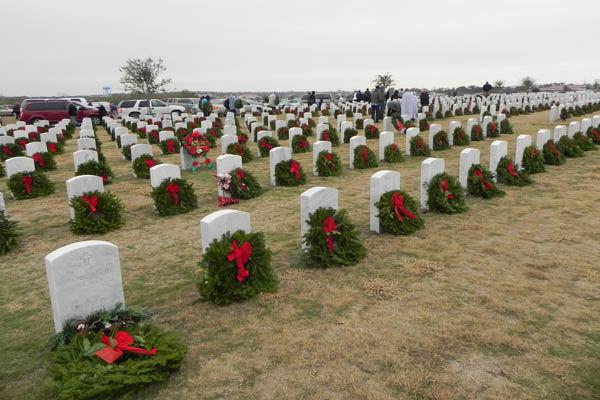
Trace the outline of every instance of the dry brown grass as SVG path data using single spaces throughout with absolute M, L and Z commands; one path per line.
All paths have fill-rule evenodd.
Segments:
M 470 211 L 457 216 L 425 215 L 426 227 L 410 238 L 371 234 L 368 230 L 368 179 L 375 170 L 347 171 L 339 178 L 311 178 L 305 187 L 268 189 L 260 198 L 241 203 L 238 208 L 251 213 L 254 231 L 263 231 L 274 254 L 273 265 L 280 280 L 279 293 L 225 308 L 197 302 L 195 275 L 200 257 L 199 219 L 215 210 L 216 186 L 208 172 L 185 176 L 195 182 L 201 208 L 190 214 L 162 220 L 152 212 L 148 181 L 134 180 L 129 162 L 122 160 L 103 130 L 99 132 L 105 153 L 118 178 L 109 188 L 125 203 L 127 225 L 119 231 L 93 237 L 119 245 L 126 299 L 129 306 L 147 306 L 156 311 L 159 322 L 182 333 L 190 352 L 181 371 L 165 384 L 146 389 L 138 398 L 267 399 L 525 399 L 599 398 L 600 388 L 597 371 L 600 342 L 598 315 L 600 308 L 599 244 L 600 152 L 591 152 L 560 167 L 549 167 L 547 173 L 534 176 L 535 186 L 509 189 L 505 198 L 488 201 L 469 198 Z M 59 170 L 48 174 L 57 185 L 57 193 L 47 198 L 19 202 L 9 199 L 7 205 L 12 217 L 23 224 L 26 235 L 20 250 L 0 261 L 0 347 L 4 362 L 0 375 L 0 398 L 45 398 L 42 382 L 45 365 L 45 339 L 53 330 L 43 256 L 61 246 L 92 237 L 74 235 L 68 230 L 65 179 L 72 176 L 73 139 L 67 146 L 67 154 L 58 157 Z M 304 270 L 294 266 L 299 243 L 299 193 L 316 184 L 339 188 L 341 207 L 349 209 L 351 218 L 360 228 L 370 255 L 358 266 L 329 270 Z M 513 154 L 517 134 L 533 134 L 540 128 L 550 128 L 546 112 L 511 118 L 516 135 L 503 137 Z M 407 159 L 406 163 L 379 167 L 401 171 L 403 189 L 418 197 L 420 159 Z M 448 172 L 457 175 L 459 147 L 434 154 L 445 159 Z M 245 166 L 266 184 L 268 180 L 268 160 L 257 160 Z M 482 150 L 482 164 L 487 165 L 491 140 L 472 144 Z M 295 157 L 310 170 L 310 154 Z M 336 149 L 347 161 L 347 145 Z M 161 157 L 162 161 L 177 162 L 177 156 Z M 405 138 L 396 137 L 401 149 Z M 0 190 L 7 194 L 4 178 Z M 368 144 L 376 150 L 376 140 Z

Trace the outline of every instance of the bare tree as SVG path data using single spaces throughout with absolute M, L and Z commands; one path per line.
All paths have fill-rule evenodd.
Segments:
M 375 79 L 373 81 L 374 84 L 382 87 L 384 91 L 388 89 L 387 88 L 392 86 L 393 84 L 394 86 L 394 81 L 390 73 L 388 71 L 388 73 L 381 75 L 376 75 Z
M 166 67 L 163 63 L 163 59 L 154 60 L 149 57 L 145 59 L 132 58 L 127 60 L 126 64 L 120 67 L 119 70 L 123 75 L 120 81 L 126 91 L 134 93 L 138 93 L 144 95 L 147 101 L 150 112 L 152 112 L 150 99 L 151 95 L 160 91 L 164 91 L 166 86 L 171 83 L 171 79 L 167 78 L 161 78 L 160 75 L 166 71 Z
M 497 80 L 495 81 L 494 82 L 494 86 L 500 91 L 504 86 L 505 82 L 502 80 Z
M 534 87 L 536 82 L 535 81 L 532 77 L 528 76 L 527 76 L 523 78 L 522 77 L 521 83 L 527 93 L 529 93 L 532 88 Z

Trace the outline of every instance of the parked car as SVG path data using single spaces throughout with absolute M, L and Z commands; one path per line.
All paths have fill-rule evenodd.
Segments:
M 90 106 L 90 103 L 88 103 L 87 99 L 86 99 L 82 97 L 74 97 L 70 98 L 62 98 L 59 100 L 66 100 L 81 104 L 82 105 L 88 107 L 86 106 Z
M 167 99 L 167 103 L 170 105 L 175 105 L 184 107 L 186 112 L 191 113 L 197 113 L 199 110 L 199 98 L 176 98 L 174 99 Z
M 62 100 L 48 99 L 50 100 L 38 101 L 31 101 L 26 103 L 24 108 L 21 108 L 21 112 L 19 120 L 24 121 L 28 124 L 32 124 L 39 120 L 47 120 L 51 123 L 54 124 L 65 118 L 69 118 L 68 110 L 69 104 L 74 103 L 78 109 L 76 120 L 80 122 L 87 117 L 91 118 L 94 124 L 99 124 L 100 122 L 99 114 L 97 109 L 92 107 L 87 107 L 78 103 L 73 102 L 66 100 Z
M 13 114 L 13 106 L 11 105 L 0 105 L 0 116 L 12 116 Z
M 118 104 L 117 113 L 122 116 L 128 116 L 134 118 L 138 118 L 142 115 L 146 115 L 151 114 L 155 115 L 160 114 L 174 114 L 179 115 L 186 111 L 184 107 L 177 105 L 170 105 L 158 99 L 150 99 L 150 107 L 148 107 L 148 100 L 123 100 Z

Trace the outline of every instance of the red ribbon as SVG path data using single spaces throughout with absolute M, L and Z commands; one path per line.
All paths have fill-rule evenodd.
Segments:
M 35 163 L 36 162 L 42 168 L 43 168 L 47 165 L 46 164 L 43 158 L 40 153 L 35 153 L 32 157 Z
M 329 215 L 327 215 L 322 222 L 322 229 L 323 233 L 327 236 L 326 240 L 328 252 L 334 252 L 334 246 L 333 233 L 335 233 L 337 229 L 337 226 L 333 218 Z
M 508 173 L 513 177 L 518 178 L 518 176 L 519 176 L 517 172 L 515 172 L 514 168 L 512 163 L 508 163 L 507 168 Z
M 244 242 L 241 247 L 238 247 L 237 241 L 233 240 L 231 244 L 231 252 L 227 255 L 227 259 L 231 262 L 235 260 L 237 265 L 237 279 L 240 284 L 249 276 L 249 271 L 245 268 L 244 264 L 246 264 L 250 258 L 252 254 L 252 245 L 248 242 Z
M 245 177 L 245 174 L 243 170 L 242 169 L 238 169 L 236 172 L 236 176 L 241 180 L 239 181 L 243 181 Z
M 144 161 L 148 169 L 152 168 L 152 167 L 156 166 L 156 161 L 153 159 L 145 159 Z
M 171 196 L 174 203 L 177 207 L 180 203 L 180 199 L 178 194 L 180 191 L 180 189 L 178 185 L 172 183 L 166 186 L 166 190 Z
M 443 192 L 444 196 L 445 194 L 448 200 L 452 199 L 456 198 L 454 197 L 456 196 L 451 193 L 447 193 L 449 188 L 449 184 L 447 180 L 445 179 L 444 178 L 441 182 L 441 188 Z
M 295 179 L 299 180 L 300 178 L 300 166 L 298 162 L 294 160 L 293 160 L 290 166 L 290 173 L 294 175 Z
M 398 120 L 396 127 L 399 132 L 402 132 L 404 128 L 403 124 L 399 121 Z
M 50 152 L 54 153 L 58 152 L 58 148 L 56 144 L 54 143 L 49 142 L 48 144 L 47 142 L 47 147 Z
M 300 149 L 304 149 L 307 148 L 308 144 L 309 143 L 305 140 L 302 140 L 298 142 L 298 146 Z
M 98 198 L 96 195 L 89 197 L 88 198 L 85 194 L 81 197 L 84 202 L 87 203 L 90 209 L 91 214 L 92 213 L 96 212 L 97 208 Z
M 493 187 L 493 185 L 484 178 L 481 170 L 477 169 L 475 169 L 474 172 L 475 176 L 479 177 L 480 181 L 484 186 L 486 190 L 491 190 Z
M 176 153 L 175 145 L 174 141 L 170 139 L 171 140 L 167 140 L 166 143 L 167 153 L 172 153 L 170 154 Z
M 323 131 L 322 134 L 322 140 L 326 141 L 330 141 L 330 136 L 328 131 Z
M 234 198 L 231 198 L 223 196 L 219 196 L 216 204 L 218 206 L 226 206 L 231 204 L 235 204 L 239 203 L 239 200 Z
M 7 155 L 9 157 L 13 157 L 13 153 L 12 152 L 9 148 L 8 146 L 3 146 L 2 149 L 3 153 Z
M 363 146 L 362 150 L 362 154 L 361 154 L 363 161 L 367 162 L 368 158 L 368 154 L 366 146 Z
M 260 147 L 266 149 L 266 150 L 270 150 L 274 147 L 268 143 L 267 142 L 265 139 L 261 139 L 260 146 Z
M 108 176 L 106 175 L 102 175 L 101 177 L 103 181 L 103 183 L 107 183 L 109 180 Z
M 107 347 L 96 352 L 97 356 L 109 364 L 113 363 L 123 356 L 125 351 L 143 355 L 153 356 L 157 353 L 157 349 L 148 350 L 131 346 L 134 342 L 133 337 L 128 332 L 122 331 L 117 331 L 113 340 L 117 343 L 113 349 L 111 342 L 111 338 L 107 335 L 103 335 L 101 340 Z
M 31 176 L 27 175 L 24 175 L 22 181 L 25 187 L 27 193 L 31 193 L 31 186 L 33 183 L 33 179 Z
M 404 207 L 404 197 L 400 194 L 394 191 L 392 198 L 392 203 L 394 207 L 394 212 L 399 222 L 402 222 L 404 219 L 403 215 L 410 219 L 416 219 L 415 215 L 409 210 Z
M 329 153 L 325 154 L 325 157 L 328 162 L 332 162 L 333 160 L 333 155 L 332 153 Z

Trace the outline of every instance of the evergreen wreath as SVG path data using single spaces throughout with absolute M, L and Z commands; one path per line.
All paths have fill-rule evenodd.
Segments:
M 62 331 L 51 338 L 52 349 L 46 382 L 51 391 L 60 399 L 82 399 L 111 398 L 121 395 L 132 395 L 137 389 L 145 387 L 150 383 L 162 381 L 168 378 L 169 374 L 179 368 L 187 351 L 179 336 L 175 332 L 164 331 L 147 322 L 149 315 L 119 307 L 113 310 L 97 312 L 89 316 L 83 321 L 70 320 Z
M 275 293 L 278 285 L 271 264 L 271 252 L 266 246 L 264 234 L 260 233 L 249 233 L 239 230 L 232 234 L 228 233 L 222 236 L 220 240 L 215 239 L 204 252 L 202 259 L 199 263 L 200 269 L 197 285 L 201 299 L 220 305 L 229 304 L 250 299 L 261 293 Z
M 175 133 L 175 136 L 181 141 L 188 135 L 192 133 L 190 130 L 189 132 L 187 128 L 185 128 L 181 127 L 177 129 Z
M 241 168 L 237 168 L 230 173 L 231 177 L 231 184 L 230 191 L 231 197 L 238 199 L 249 199 L 257 197 L 262 194 L 262 187 L 251 173 L 246 171 Z
M 151 144 L 158 144 L 159 142 L 159 131 L 157 130 L 153 130 L 148 133 L 148 142 Z M 164 129 L 167 130 L 172 130 L 170 129 Z
M 277 140 L 277 139 L 267 136 L 262 138 L 258 141 L 258 146 L 261 157 L 269 157 L 269 153 L 271 149 L 281 146 Z
M 249 136 L 245 133 L 241 133 L 241 132 L 236 135 L 238 140 L 239 145 L 240 144 L 244 144 L 248 142 L 249 138 Z
M 425 131 L 429 130 L 429 124 L 427 120 L 426 119 L 422 119 L 420 120 L 419 121 L 419 127 L 420 131 Z
M 227 154 L 232 154 L 241 156 L 242 158 L 243 163 L 246 163 L 252 161 L 254 157 L 253 156 L 251 152 L 251 151 L 246 144 L 234 143 L 232 143 L 228 145 L 227 150 L 226 149 Z
M 180 143 L 178 139 L 176 138 L 170 138 L 159 142 L 159 146 L 161 150 L 163 155 L 170 154 L 178 154 L 180 151 Z
M 344 143 L 348 143 L 350 142 L 350 138 L 357 135 L 358 133 L 359 132 L 355 129 L 351 128 L 347 128 L 344 132 L 344 137 L 343 139 Z
M 209 147 L 212 148 L 216 148 L 216 140 L 215 136 L 212 135 L 207 133 L 205 136 L 205 138 L 209 144 Z
M 591 139 L 594 144 L 600 145 L 600 131 L 597 129 L 599 128 L 589 127 L 586 132 L 587 136 Z M 1 153 L 0 155 L 1 157 Z
M 262 131 L 267 130 L 262 126 L 257 126 L 254 130 L 253 137 L 253 141 L 256 142 L 257 142 L 257 134 Z
M 308 216 L 307 222 L 309 229 L 304 235 L 302 239 L 307 248 L 304 254 L 307 266 L 324 268 L 355 265 L 366 256 L 366 250 L 362 243 L 358 230 L 354 224 L 350 222 L 346 210 L 336 210 L 332 208 L 326 208 L 320 207 Z
M 45 171 L 56 170 L 56 162 L 53 157 L 51 153 L 47 152 L 40 152 L 32 155 L 31 157 L 34 161 L 35 169 L 39 171 Z
M 380 226 L 382 231 L 396 235 L 409 235 L 424 227 L 424 222 L 419 213 L 419 205 L 412 197 L 405 192 L 400 190 L 392 190 L 383 194 L 375 204 L 378 211 L 378 215 Z
M 493 179 L 493 174 L 488 170 L 479 164 L 473 164 L 469 170 L 467 188 L 469 194 L 474 196 L 481 197 L 485 199 L 490 199 L 494 197 L 500 197 L 505 195 L 504 191 L 498 189 Z
M 109 192 L 102 192 L 94 191 L 85 193 L 81 196 L 73 197 L 70 202 L 70 206 L 74 209 L 74 216 L 71 220 L 71 230 L 77 234 L 89 234 L 94 233 L 99 234 L 109 232 L 118 229 L 125 224 L 122 215 L 124 208 L 119 198 L 115 195 Z
M 15 143 L 20 146 L 22 150 L 25 150 L 26 148 L 26 144 L 30 143 L 30 141 L 28 138 L 20 137 L 22 138 L 15 139 Z
M 121 151 L 125 160 L 131 161 L 131 146 L 133 145 L 126 145 L 121 147 Z
M 46 142 L 47 148 L 49 153 L 53 155 L 63 154 L 64 150 L 63 144 L 59 141 L 60 142 Z
M 364 122 L 365 121 L 361 118 L 355 120 L 355 128 L 358 129 L 363 129 Z
M 525 172 L 529 174 L 532 174 L 545 172 L 544 156 L 535 146 L 531 145 L 524 149 L 522 160 L 522 166 Z
M 365 145 L 360 145 L 354 148 L 354 159 L 353 164 L 355 169 L 359 169 L 376 168 L 378 165 L 377 159 L 375 155 L 372 150 Z
M 7 185 L 14 197 L 18 200 L 28 199 L 47 196 L 54 193 L 55 189 L 54 185 L 42 171 L 36 171 L 32 172 L 15 173 L 8 180 Z
M 511 186 L 526 186 L 532 184 L 532 182 L 527 173 L 520 172 L 517 167 L 512 160 L 512 159 L 507 156 L 504 156 L 499 160 L 496 171 L 497 177 L 498 182 Z
M 500 126 L 500 134 L 513 134 L 513 128 L 511 124 L 509 123 L 508 119 L 505 119 L 501 121 Z
M 454 129 L 453 136 L 453 145 L 456 146 L 466 146 L 470 144 L 470 140 L 468 135 L 467 135 L 462 127 L 458 127 Z
M 584 155 L 583 151 L 578 145 L 575 141 L 567 136 L 563 136 L 558 140 L 557 146 L 561 153 L 568 158 L 581 157 Z
M 585 135 L 581 132 L 576 132 L 574 135 L 573 139 L 582 151 L 588 151 L 597 150 L 596 146 L 590 138 L 586 135 Z
M 315 164 L 318 176 L 323 177 L 337 176 L 341 175 L 342 171 L 342 166 L 340 157 L 336 153 L 332 152 L 331 153 L 326 150 L 322 150 L 318 155 Z
M 159 159 L 155 159 L 152 155 L 144 154 L 140 156 L 133 162 L 132 167 L 135 175 L 137 179 L 150 179 L 150 168 L 151 168 L 162 163 Z
M 384 161 L 390 163 L 397 163 L 404 162 L 404 158 L 402 153 L 398 145 L 394 143 L 387 145 L 384 149 Z
M 465 202 L 465 193 L 458 180 L 444 172 L 434 176 L 431 180 L 427 189 L 428 197 L 428 206 L 429 210 L 441 213 L 450 214 L 461 213 L 467 211 L 468 208 Z
M 6 171 L 5 167 L 3 163 L 0 163 L 0 177 L 5 177 L 6 175 Z
M 315 128 L 316 126 L 316 122 L 311 118 L 307 118 L 308 123 L 311 128 Z
M 279 140 L 288 140 L 289 138 L 289 128 L 285 127 L 280 127 L 277 131 L 277 135 Z
M 155 209 L 161 217 L 183 214 L 191 211 L 197 208 L 197 197 L 194 191 L 192 184 L 181 178 L 171 178 L 165 180 L 158 186 L 153 189 L 151 195 L 153 199 Z
M 500 132 L 498 126 L 498 124 L 494 122 L 490 122 L 486 127 L 486 136 L 489 137 L 498 137 L 500 136 Z
M 473 141 L 482 141 L 484 140 L 482 127 L 477 124 L 472 126 L 471 131 L 470 140 Z
M 560 165 L 564 164 L 566 160 L 564 155 L 562 153 L 557 147 L 553 140 L 549 140 L 544 144 L 543 149 L 543 155 L 545 164 L 552 165 Z
M 289 119 L 291 120 L 288 120 L 287 125 L 288 129 L 290 129 L 294 127 L 298 127 L 298 123 L 297 120 L 293 119 Z
M 99 176 L 102 178 L 104 185 L 112 183 L 113 173 L 109 165 L 105 162 L 90 160 L 79 165 L 76 174 L 77 176 L 82 175 L 94 175 Z
M 327 141 L 331 142 L 332 147 L 336 147 L 340 145 L 340 139 L 336 128 L 330 128 L 320 133 L 322 134 L 319 140 Z
M 302 185 L 306 183 L 306 174 L 298 161 L 291 159 L 290 160 L 280 161 L 275 167 L 275 174 L 276 182 L 277 186 L 297 186 Z
M 368 125 L 364 128 L 365 136 L 368 139 L 378 139 L 379 137 L 379 129 L 374 125 Z
M 431 153 L 429 146 L 425 142 L 420 134 L 410 139 L 410 155 L 416 157 L 429 157 Z
M 303 134 L 306 138 L 307 137 L 313 136 L 313 131 L 312 127 L 308 124 L 304 123 L 306 124 L 302 124 L 301 128 L 302 130 L 302 136 Z
M 18 222 L 10 220 L 6 215 L 4 211 L 0 211 L 0 256 L 4 256 L 19 246 L 19 240 L 22 235 Z
M 307 139 L 307 137 L 303 135 L 295 135 L 292 140 L 292 149 L 293 153 L 305 153 L 310 151 L 310 144 Z
M 9 143 L 0 146 L 0 160 L 5 161 L 10 158 L 24 155 L 24 151 L 22 147 L 15 143 Z
M 450 148 L 449 140 L 448 139 L 448 135 L 445 131 L 441 130 L 435 134 L 433 138 L 433 150 L 436 151 L 445 150 Z

